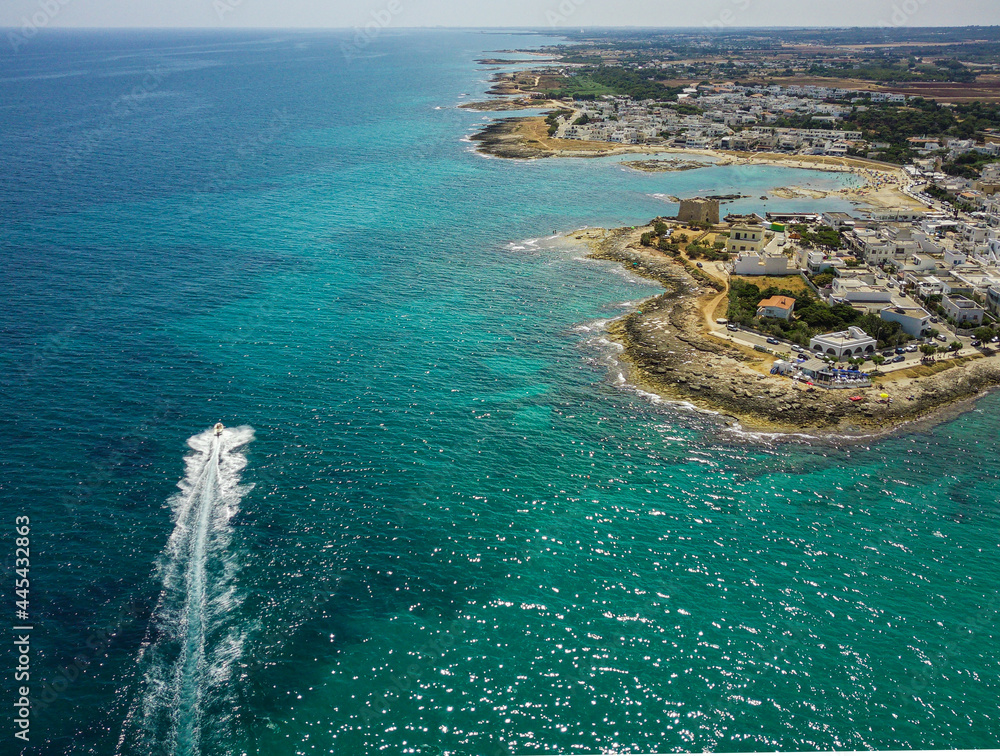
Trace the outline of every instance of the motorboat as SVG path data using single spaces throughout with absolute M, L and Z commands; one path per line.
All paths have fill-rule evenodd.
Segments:
M 214 429 L 214 433 L 216 437 L 220 436 L 224 430 L 224 425 L 220 422 L 215 424 Z

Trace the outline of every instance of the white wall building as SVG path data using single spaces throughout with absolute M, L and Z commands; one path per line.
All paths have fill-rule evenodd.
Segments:
M 959 326 L 978 325 L 982 323 L 984 310 L 971 300 L 958 296 L 953 296 L 945 295 L 942 300 L 942 306 L 949 318 L 953 319 Z
M 866 357 L 872 355 L 876 348 L 876 341 L 859 328 L 852 326 L 845 331 L 830 333 L 813 337 L 810 341 L 810 349 L 835 357 L 839 360 L 860 356 Z
M 881 319 L 888 322 L 896 322 L 900 323 L 904 332 L 914 337 L 919 337 L 925 334 L 930 326 L 930 313 L 920 307 L 892 306 L 883 309 L 880 313 Z
M 877 303 L 882 302 L 887 303 L 891 302 L 891 293 L 887 287 L 876 284 L 873 276 L 847 277 L 837 276 L 832 283 L 830 297 L 831 301 L 845 302 L 850 304 L 861 303 Z
M 752 276 L 776 276 L 793 275 L 798 272 L 791 264 L 789 259 L 783 255 L 760 255 L 756 253 L 740 253 L 734 262 L 732 271 L 733 275 Z
M 838 270 L 844 267 L 844 260 L 841 258 L 831 257 L 820 251 L 805 249 L 804 248 L 799 250 L 800 264 L 808 270 L 810 274 L 815 275 L 828 270 Z

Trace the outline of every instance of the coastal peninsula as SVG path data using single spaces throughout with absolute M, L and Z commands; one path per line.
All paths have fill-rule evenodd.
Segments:
M 507 99 L 498 98 L 489 100 L 462 103 L 457 107 L 480 112 L 498 112 L 557 107 L 560 103 L 545 99 L 521 98 Z
M 682 257 L 675 258 L 640 243 L 642 234 L 651 232 L 652 226 L 611 230 L 588 229 L 568 235 L 587 244 L 593 258 L 617 261 L 629 270 L 662 284 L 666 292 L 641 303 L 635 311 L 610 324 L 609 336 L 625 348 L 621 358 L 628 367 L 630 383 L 665 400 L 686 402 L 736 419 L 744 429 L 769 432 L 871 435 L 888 432 L 1000 385 L 1000 355 L 989 348 L 975 355 L 944 360 L 875 379 L 870 387 L 847 391 L 823 389 L 770 373 L 775 357 L 740 345 L 709 327 L 719 312 L 725 312 L 725 276 L 710 266 L 701 269 Z

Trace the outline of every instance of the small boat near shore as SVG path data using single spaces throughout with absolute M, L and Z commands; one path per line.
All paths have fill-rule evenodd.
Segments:
M 224 430 L 224 426 L 221 422 L 217 422 L 214 427 L 214 433 L 216 437 L 220 436 Z

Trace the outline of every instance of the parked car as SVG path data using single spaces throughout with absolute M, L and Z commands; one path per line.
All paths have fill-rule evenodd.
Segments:
M 996 336 L 995 336 L 990 339 L 990 343 L 996 343 L 1000 342 L 1000 337 Z
M 904 354 L 905 352 L 904 348 L 900 347 L 896 347 L 894 351 L 895 351 L 895 354 L 900 355 Z
M 806 351 L 800 346 L 796 344 L 795 344 L 791 346 L 792 351 L 799 353 Z
M 780 341 L 776 338 L 772 337 L 768 337 L 766 340 L 768 344 L 772 344 L 775 345 L 780 344 Z
M 885 350 L 880 354 L 885 357 L 889 358 L 893 356 L 895 354 L 893 350 Z
M 943 334 L 939 334 L 934 338 L 938 341 L 941 342 L 945 342 L 947 341 L 947 337 Z
M 902 355 L 898 355 L 894 357 L 893 357 L 891 361 L 893 363 L 899 363 L 904 361 L 905 357 Z
M 907 345 L 904 349 L 905 352 L 909 353 L 913 353 L 918 351 L 918 347 L 915 345 Z
M 980 347 L 982 344 L 982 342 L 978 340 L 974 340 L 970 343 L 972 347 Z
M 702 263 L 700 262 L 699 262 L 696 264 L 698 268 L 702 268 L 704 267 Z
M 730 323 L 725 327 L 730 331 L 737 331 L 739 330 L 737 326 L 731 323 Z

